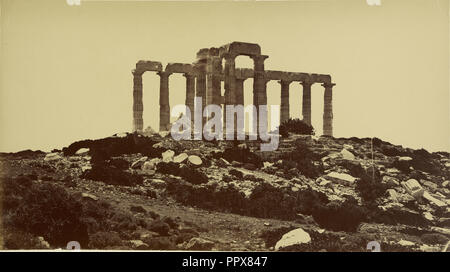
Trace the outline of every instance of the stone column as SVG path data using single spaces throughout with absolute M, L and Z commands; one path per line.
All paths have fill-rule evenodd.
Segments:
M 142 74 L 137 72 L 134 70 L 132 71 L 133 77 L 133 132 L 138 132 L 143 130 L 143 103 L 142 99 L 143 95 Z
M 304 120 L 307 124 L 311 125 L 311 87 L 313 83 L 309 82 L 301 82 L 302 87 L 303 85 L 303 91 L 302 108 L 303 122 Z
M 321 85 L 325 87 L 324 98 L 324 103 L 323 124 L 323 135 L 329 136 L 333 136 L 333 123 L 332 98 L 332 89 L 335 84 L 333 83 L 326 83 Z
M 169 131 L 170 117 L 169 93 L 169 77 L 171 73 L 167 72 L 157 72 L 160 77 L 160 126 L 159 130 L 162 131 Z
M 184 77 L 186 77 L 186 97 L 185 104 L 190 111 L 191 116 L 187 116 L 191 119 L 192 122 L 193 120 L 194 109 L 195 89 L 195 76 L 191 74 L 184 74 Z
M 289 94 L 289 86 L 291 82 L 292 81 L 280 80 L 282 81 L 278 81 L 281 85 L 281 95 L 280 114 L 280 124 L 289 120 L 290 115 Z
M 196 92 L 195 97 L 201 97 L 202 99 L 202 106 L 201 113 L 203 117 L 203 113 L 206 103 L 206 76 L 205 72 L 200 69 L 199 68 L 199 73 L 196 78 Z M 206 122 L 206 118 L 202 117 L 202 122 L 201 126 L 203 127 L 203 126 Z
M 259 105 L 267 105 L 266 83 L 265 74 L 264 61 L 269 56 L 261 55 L 252 56 L 254 63 L 254 71 L 253 94 L 253 103 L 257 109 L 253 116 L 253 121 L 258 123 L 260 116 L 266 120 L 267 120 L 267 111 L 259 113 Z M 256 133 L 258 134 L 258 130 Z
M 235 89 L 236 80 L 235 75 L 235 60 L 236 56 L 228 54 L 227 54 L 223 57 L 225 57 L 224 78 L 224 85 L 225 89 L 224 96 L 225 99 L 224 104 L 223 116 L 224 120 L 223 125 L 223 132 L 226 133 L 226 106 L 229 105 L 234 105 L 235 103 L 235 96 L 236 98 Z M 233 123 L 237 123 L 235 118 Z M 235 132 L 236 131 L 236 127 L 235 126 L 234 131 Z
M 235 83 L 235 99 L 236 105 L 244 105 L 244 85 L 245 79 L 236 79 Z

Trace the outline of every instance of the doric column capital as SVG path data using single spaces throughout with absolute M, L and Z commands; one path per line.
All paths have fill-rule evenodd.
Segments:
M 132 69 L 132 71 L 131 71 L 133 75 L 133 76 L 137 77 L 141 77 L 143 73 L 142 71 L 137 71 L 136 69 Z
M 333 88 L 333 86 L 337 85 L 334 83 L 323 83 L 322 86 L 326 88 Z
M 172 73 L 173 72 L 162 71 L 161 72 L 157 72 L 157 74 L 161 77 L 166 77 L 168 78 Z
M 256 62 L 263 62 L 269 57 L 266 55 L 252 55 L 254 56 L 249 56 Z
M 312 86 L 314 83 L 315 82 L 309 81 L 301 81 L 300 83 L 303 87 L 307 86 L 308 87 Z
M 229 53 L 225 53 L 224 55 L 223 53 L 223 58 L 224 58 L 226 62 L 233 62 L 233 64 L 237 56 L 233 54 Z
M 289 86 L 292 82 L 292 80 L 281 80 L 277 81 L 277 82 L 282 85 L 286 85 Z
M 189 79 L 191 79 L 195 78 L 195 74 L 191 73 L 184 73 L 183 76 Z

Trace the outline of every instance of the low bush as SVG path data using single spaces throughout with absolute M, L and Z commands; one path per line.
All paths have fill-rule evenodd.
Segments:
M 80 201 L 67 193 L 65 189 L 57 185 L 46 183 L 40 184 L 38 183 L 16 182 L 16 179 L 6 179 L 3 183 L 4 190 L 3 209 L 4 226 L 29 233 L 37 236 L 41 236 L 52 245 L 61 246 L 65 246 L 67 242 L 75 240 L 86 247 L 88 240 L 87 225 L 81 220 L 82 210 L 82 205 Z M 19 201 L 20 205 L 17 205 Z
M 310 125 L 302 120 L 295 118 L 297 119 L 291 119 L 290 117 L 290 119 L 282 123 L 279 127 L 279 134 L 283 137 L 288 137 L 290 133 L 297 134 L 310 135 L 314 135 L 315 133 L 314 128 Z

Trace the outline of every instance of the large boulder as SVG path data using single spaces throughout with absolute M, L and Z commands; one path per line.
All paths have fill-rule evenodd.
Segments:
M 356 180 L 356 178 L 348 174 L 344 173 L 335 172 L 331 172 L 322 178 L 324 178 L 324 179 L 340 183 L 346 185 L 352 185 Z
M 354 154 L 349 151 L 346 149 L 342 149 L 341 154 L 343 159 L 346 160 L 355 160 L 355 158 Z
M 417 180 L 413 179 L 410 179 L 406 181 L 401 183 L 401 184 L 409 194 L 416 198 L 420 198 L 423 195 L 424 191 L 423 187 L 421 186 Z
M 305 243 L 310 243 L 311 239 L 310 235 L 302 229 L 298 228 L 291 231 L 283 235 L 281 239 L 277 242 L 275 246 L 275 250 L 277 251 L 282 248 L 284 248 L 290 246 L 297 245 Z

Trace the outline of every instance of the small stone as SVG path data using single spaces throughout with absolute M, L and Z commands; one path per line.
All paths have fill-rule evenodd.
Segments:
M 415 243 L 410 241 L 404 240 L 403 239 L 399 241 L 398 244 L 404 246 L 414 246 L 415 244 Z
M 141 169 L 145 172 L 154 171 L 156 167 L 156 165 L 162 160 L 158 158 L 154 158 L 153 160 L 147 161 L 143 164 Z
M 434 219 L 433 215 L 429 212 L 424 212 L 424 214 L 423 214 L 426 219 L 430 221 L 433 221 Z
M 354 183 L 356 180 L 356 178 L 350 175 L 345 173 L 332 172 L 323 177 L 326 178 L 324 179 L 335 181 L 337 182 L 346 184 L 346 185 Z
M 141 158 L 131 164 L 131 168 L 134 169 L 136 169 L 141 168 L 144 163 L 144 162 L 149 158 L 145 156 Z
M 196 166 L 200 166 L 202 163 L 202 159 L 198 156 L 194 155 L 190 155 L 188 158 L 189 163 Z
M 149 245 L 140 240 L 130 240 L 131 245 L 133 249 L 142 250 L 148 249 Z
M 75 155 L 83 155 L 87 154 L 90 150 L 89 148 L 82 148 L 78 149 L 75 153 Z
M 393 189 L 388 189 L 387 192 L 389 194 L 389 198 L 393 200 L 394 202 L 398 202 L 398 196 L 397 192 Z
M 271 224 L 267 222 L 264 222 L 264 226 L 270 226 Z
M 46 155 L 44 159 L 44 161 L 54 161 L 62 159 L 62 157 L 57 153 L 50 153 Z
M 98 197 L 91 194 L 86 193 L 82 193 L 82 198 L 86 199 L 90 199 L 96 201 L 99 199 Z
M 231 165 L 226 159 L 222 158 L 218 159 L 220 160 L 220 162 L 226 166 L 230 166 Z
M 211 241 L 198 237 L 194 237 L 189 241 L 185 247 L 186 250 L 211 250 L 214 245 L 215 244 Z
M 189 156 L 185 153 L 182 153 L 178 155 L 173 158 L 173 161 L 176 163 L 181 163 L 185 161 L 188 157 Z
M 302 229 L 298 228 L 291 231 L 283 235 L 281 239 L 277 242 L 275 246 L 275 250 L 277 251 L 281 248 L 282 248 L 299 244 L 307 243 L 311 242 L 311 238 L 309 234 Z
M 425 198 L 426 199 L 431 203 L 439 207 L 446 207 L 447 205 L 447 203 L 436 198 L 429 193 L 430 192 L 424 191 L 422 195 L 424 199 Z
M 173 159 L 175 152 L 171 150 L 168 150 L 162 153 L 162 161 L 165 162 L 169 162 L 173 161 Z
M 445 188 L 445 187 L 449 187 L 450 187 L 450 186 L 449 186 L 450 182 L 449 180 L 444 181 L 441 185 L 441 186 Z
M 39 242 L 40 247 L 45 249 L 49 249 L 50 248 L 50 244 L 43 238 L 45 237 L 39 236 L 37 238 Z
M 401 156 L 403 157 L 398 157 L 398 160 L 401 161 L 410 161 L 413 159 L 411 157 L 405 156 Z

